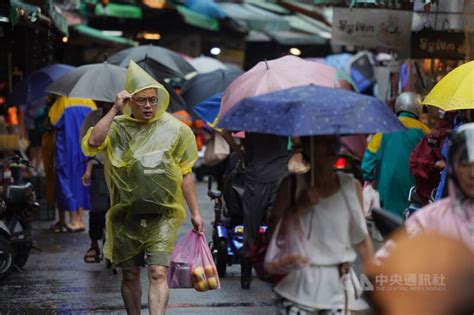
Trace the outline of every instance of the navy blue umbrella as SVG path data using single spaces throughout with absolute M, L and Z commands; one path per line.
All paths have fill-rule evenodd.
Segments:
M 27 105 L 39 99 L 44 98 L 45 94 L 45 88 L 57 79 L 74 68 L 74 67 L 62 64 L 53 64 L 34 71 L 28 76 L 19 82 L 14 88 L 8 99 L 8 102 L 13 105 Z
M 307 85 L 243 99 L 224 115 L 217 127 L 235 131 L 244 131 L 289 136 L 333 135 L 368 134 L 380 132 L 389 132 L 405 129 L 396 116 L 383 102 L 376 98 L 340 89 L 311 85 Z
M 218 93 L 224 92 L 225 89 L 239 76 L 244 73 L 242 71 L 218 69 L 211 72 L 199 74 L 184 83 L 182 89 L 181 95 L 186 102 L 188 112 L 192 112 L 194 105 L 195 105 Z

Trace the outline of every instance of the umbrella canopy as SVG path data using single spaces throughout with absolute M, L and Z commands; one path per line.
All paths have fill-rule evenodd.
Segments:
M 45 88 L 54 81 L 66 73 L 75 68 L 71 66 L 62 64 L 53 64 L 34 71 L 28 76 L 19 82 L 15 87 L 9 97 L 8 102 L 13 105 L 26 105 L 31 103 L 36 100 L 41 99 L 45 97 Z
M 438 82 L 426 97 L 422 104 L 435 106 L 447 111 L 467 109 L 474 109 L 474 61 L 471 61 L 456 68 L 447 74 L 442 80 Z
M 144 61 L 153 71 L 153 73 L 163 79 L 176 78 L 184 79 L 185 78 L 192 73 L 196 71 L 182 56 L 168 49 L 161 47 L 150 45 L 144 45 L 123 50 L 111 56 L 108 60 L 109 63 L 124 67 L 128 66 L 130 60 L 134 61 L 140 65 Z
M 380 132 L 389 132 L 405 129 L 394 113 L 379 99 L 344 90 L 310 85 L 293 88 L 270 93 L 263 95 L 244 99 L 228 112 L 218 123 L 217 127 L 235 131 L 237 130 L 286 136 L 339 135 L 362 134 L 370 134 Z
M 219 93 L 210 97 L 198 104 L 194 106 L 193 111 L 203 120 L 210 124 L 214 122 L 220 109 L 221 100 L 224 93 Z
M 218 59 L 209 57 L 208 57 L 203 56 L 192 59 L 189 63 L 195 68 L 198 73 L 207 73 L 215 70 L 222 69 L 224 70 L 227 69 L 226 65 L 220 61 Z
M 218 116 L 220 118 L 226 113 L 238 102 L 246 97 L 250 97 L 288 88 L 310 84 L 314 84 L 333 88 L 336 80 L 336 70 L 329 66 L 313 62 L 307 61 L 295 56 L 288 55 L 280 58 L 259 63 L 235 80 L 229 86 L 225 91 L 223 96 L 221 110 Z
M 117 66 L 105 62 L 103 63 L 93 64 L 81 66 L 68 72 L 46 88 L 45 92 L 73 98 L 86 98 L 106 102 L 114 102 L 117 94 L 125 88 L 125 79 L 127 72 L 125 68 Z
M 208 73 L 200 74 L 185 82 L 182 89 L 182 95 L 188 106 L 189 111 L 192 111 L 193 106 L 218 93 L 222 92 L 239 76 L 243 73 L 242 71 L 226 70 L 219 69 Z

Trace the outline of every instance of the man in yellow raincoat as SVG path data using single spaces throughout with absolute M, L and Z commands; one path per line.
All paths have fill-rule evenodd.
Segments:
M 140 267 L 146 263 L 149 271 L 149 286 L 148 299 L 150 314 L 165 314 L 168 298 L 167 269 L 176 238 L 176 231 L 185 218 L 184 198 L 191 212 L 191 221 L 196 231 L 203 233 L 203 223 L 198 206 L 194 183 L 191 170 L 194 163 L 197 159 L 197 151 L 194 134 L 189 127 L 165 112 L 169 102 L 169 95 L 163 86 L 156 81 L 131 60 L 128 70 L 125 89 L 118 94 L 112 108 L 94 127 L 89 129 L 82 141 L 82 150 L 88 157 L 104 151 L 106 157 L 105 164 L 106 179 L 111 197 L 111 207 L 107 213 L 106 222 L 106 241 L 104 251 L 105 256 L 115 264 L 123 268 L 122 294 L 128 314 L 140 314 L 141 304 Z M 125 114 L 117 116 L 122 109 Z

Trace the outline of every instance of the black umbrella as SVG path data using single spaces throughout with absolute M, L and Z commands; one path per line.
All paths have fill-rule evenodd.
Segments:
M 168 79 L 175 78 L 184 79 L 189 74 L 196 71 L 182 56 L 168 49 L 161 47 L 150 45 L 145 45 L 143 46 L 133 47 L 121 51 L 111 56 L 107 62 L 124 67 L 128 67 L 129 61 L 134 60 L 138 65 L 145 63 L 147 64 L 154 74 L 163 79 Z
M 192 109 L 194 106 L 214 95 L 224 91 L 232 81 L 243 73 L 242 71 L 234 70 L 227 70 L 219 69 L 211 72 L 199 74 L 191 79 L 185 82 L 182 89 L 182 96 L 186 103 L 187 107 L 189 113 L 194 113 Z
M 125 68 L 117 66 L 105 62 L 96 64 L 84 65 L 69 71 L 51 84 L 45 90 L 46 93 L 56 94 L 68 97 L 84 98 L 107 102 L 114 102 L 117 94 L 125 88 L 125 80 L 127 72 Z

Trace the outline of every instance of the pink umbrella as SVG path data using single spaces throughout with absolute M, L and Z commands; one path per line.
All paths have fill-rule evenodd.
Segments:
M 280 58 L 268 61 L 260 62 L 252 68 L 233 81 L 227 88 L 224 93 L 218 118 L 222 117 L 226 113 L 238 102 L 244 98 L 255 96 L 293 87 L 311 84 L 328 87 L 334 87 L 336 80 L 336 70 L 330 66 L 313 62 L 307 61 L 295 56 L 288 55 Z

